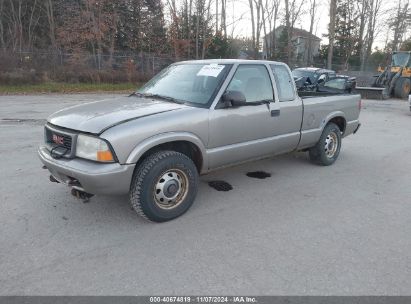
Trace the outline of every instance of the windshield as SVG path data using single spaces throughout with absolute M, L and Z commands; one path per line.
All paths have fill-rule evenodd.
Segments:
M 393 66 L 406 66 L 408 63 L 410 55 L 409 53 L 395 53 L 392 58 L 393 64 Z
M 155 95 L 168 98 L 198 106 L 204 107 L 209 105 L 217 92 L 225 76 L 231 65 L 211 64 L 204 64 L 189 63 L 183 64 L 172 65 L 162 71 L 141 88 L 138 93 L 150 95 Z
M 318 74 L 317 73 L 313 71 L 301 70 L 300 70 L 297 69 L 292 71 L 292 74 L 294 78 L 307 77 L 310 79 L 311 83 L 314 83 L 316 80 L 318 76 Z

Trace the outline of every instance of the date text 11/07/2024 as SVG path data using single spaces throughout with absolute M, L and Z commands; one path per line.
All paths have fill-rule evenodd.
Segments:
M 230 297 L 220 296 L 197 296 L 193 297 L 187 296 L 174 296 L 170 297 L 164 296 L 158 297 L 154 296 L 149 298 L 149 303 L 259 303 L 255 297 L 241 296 L 234 296 Z

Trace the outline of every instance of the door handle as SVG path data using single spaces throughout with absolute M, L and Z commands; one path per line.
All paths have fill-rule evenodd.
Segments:
M 277 110 L 271 110 L 271 117 L 281 116 L 280 115 L 280 110 L 279 109 Z

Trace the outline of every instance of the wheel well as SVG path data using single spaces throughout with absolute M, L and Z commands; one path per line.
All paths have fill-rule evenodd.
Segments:
M 335 123 L 339 128 L 342 133 L 346 132 L 345 131 L 346 126 L 346 122 L 345 118 L 344 118 L 340 116 L 332 118 L 329 122 Z
M 200 149 L 194 144 L 188 141 L 172 141 L 155 146 L 150 149 L 143 154 L 138 161 L 137 165 L 142 162 L 145 158 L 154 153 L 160 151 L 167 150 L 179 152 L 185 155 L 191 159 L 194 163 L 199 173 L 200 173 L 203 163 L 203 157 Z

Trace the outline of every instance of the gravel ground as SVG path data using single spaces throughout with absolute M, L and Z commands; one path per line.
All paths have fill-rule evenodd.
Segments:
M 295 153 L 251 163 L 216 172 L 202 177 L 198 197 L 191 209 L 182 217 L 164 224 L 153 224 L 140 219 L 130 208 L 126 197 L 93 197 L 90 203 L 84 204 L 71 196 L 65 186 L 50 183 L 36 155 L 36 148 L 43 138 L 43 124 L 48 114 L 68 106 L 113 95 L 82 95 L 0 96 L 1 213 L 0 219 L 0 295 L 135 295 L 172 294 L 179 295 L 202 294 L 300 295 L 411 295 L 411 131 L 411 117 L 408 104 L 400 100 L 364 101 L 361 116 L 362 127 L 357 134 L 344 139 L 339 160 L 332 167 L 322 167 L 310 164 L 305 153 Z M 234 188 L 228 192 L 219 192 L 209 187 L 208 182 L 217 179 L 227 180 Z M 258 170 L 271 173 L 271 177 L 261 180 L 248 177 L 245 173 Z

